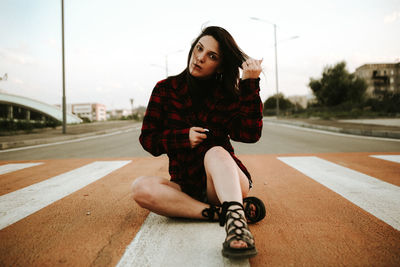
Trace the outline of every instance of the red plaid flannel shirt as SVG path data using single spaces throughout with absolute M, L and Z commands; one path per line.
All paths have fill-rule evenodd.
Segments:
M 159 81 L 153 90 L 145 115 L 139 140 L 145 150 L 156 156 L 166 153 L 169 158 L 169 172 L 171 176 L 171 180 L 179 184 L 184 192 L 199 200 L 203 200 L 206 192 L 206 175 L 203 162 L 205 153 L 212 147 L 217 145 L 224 147 L 247 176 L 251 179 L 249 172 L 239 159 L 235 156 L 234 151 L 229 139 L 252 144 L 260 139 L 262 130 L 262 102 L 259 95 L 259 79 L 240 80 L 239 87 L 241 94 L 237 100 L 224 96 L 220 89 L 213 91 L 213 97 L 207 98 L 201 111 L 195 113 L 184 74 Z M 194 126 L 200 126 L 208 129 L 212 132 L 213 137 L 204 141 L 192 150 L 189 140 L 189 129 Z

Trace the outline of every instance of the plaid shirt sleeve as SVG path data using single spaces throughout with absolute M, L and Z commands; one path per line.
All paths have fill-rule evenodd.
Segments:
M 189 128 L 181 129 L 168 129 L 164 123 L 166 121 L 165 114 L 165 107 L 168 95 L 166 85 L 165 87 L 165 80 L 158 83 L 153 90 L 143 121 L 141 133 L 139 140 L 143 148 L 154 156 L 158 156 L 164 153 L 173 154 L 183 149 L 190 149 L 189 134 Z
M 259 87 L 259 78 L 257 79 L 250 79 L 240 80 L 239 87 L 241 93 L 239 99 L 239 105 L 233 117 L 229 126 L 229 132 L 231 140 L 238 141 L 248 143 L 252 143 L 256 142 L 260 139 L 262 131 L 263 122 L 262 121 L 263 116 L 262 113 L 262 102 L 259 95 L 260 88 Z

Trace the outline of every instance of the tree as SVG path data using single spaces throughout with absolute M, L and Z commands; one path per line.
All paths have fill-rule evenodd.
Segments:
M 342 61 L 333 66 L 325 66 L 321 79 L 310 78 L 309 86 L 313 92 L 317 100 L 320 105 L 330 107 L 340 105 L 346 103 L 354 104 L 361 103 L 363 100 L 367 85 L 365 81 L 348 72 L 346 69 L 346 63 Z
M 277 95 L 275 94 L 267 99 L 264 103 L 263 109 L 264 111 L 264 115 L 270 115 L 270 113 L 274 112 L 275 114 L 276 108 L 276 99 Z M 285 98 L 283 94 L 278 94 L 279 104 L 279 106 L 280 110 L 284 110 L 283 111 L 294 107 L 294 104 L 287 99 Z

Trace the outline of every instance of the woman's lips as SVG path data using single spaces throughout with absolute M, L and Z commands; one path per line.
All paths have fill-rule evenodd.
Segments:
M 201 67 L 198 65 L 194 63 L 193 65 L 195 66 L 193 67 L 198 69 L 201 70 Z

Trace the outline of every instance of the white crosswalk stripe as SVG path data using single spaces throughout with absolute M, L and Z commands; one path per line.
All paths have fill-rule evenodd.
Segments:
M 0 196 L 0 230 L 22 219 L 76 191 L 120 168 L 131 162 L 132 161 L 97 161 L 71 171 L 21 189 L 2 196 Z
M 218 223 L 211 223 L 195 221 L 184 221 L 168 218 L 151 213 L 150 214 L 141 229 L 127 249 L 117 266 L 119 267 L 132 266 L 157 266 L 164 267 L 187 266 L 200 267 L 205 266 L 214 267 L 224 266 L 241 267 L 250 266 L 248 259 L 236 260 L 225 259 L 221 254 L 222 244 L 225 238 L 225 233 L 224 228 L 220 227 Z
M 0 167 L 0 175 L 12 172 L 23 169 L 36 166 L 43 164 L 39 162 L 37 163 L 13 163 L 2 165 Z
M 369 157 L 372 157 L 385 160 L 390 161 L 397 163 L 400 163 L 400 155 L 372 155 Z
M 371 214 L 385 222 L 400 231 L 400 187 L 385 182 L 375 178 L 350 169 L 316 157 L 278 157 L 278 159 L 339 194 Z

